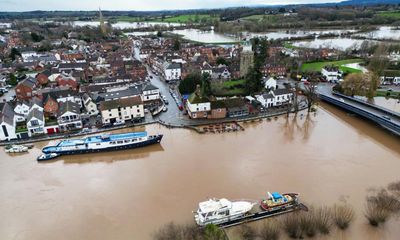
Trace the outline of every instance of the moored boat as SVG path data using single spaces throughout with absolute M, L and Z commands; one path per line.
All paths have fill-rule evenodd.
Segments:
M 131 133 L 111 134 L 106 134 L 94 136 L 91 136 L 79 139 L 69 139 L 61 141 L 53 145 L 46 146 L 42 150 L 43 154 L 48 154 L 55 153 L 59 155 L 67 155 L 87 153 L 93 153 L 97 152 L 130 149 L 142 147 L 153 144 L 156 144 L 161 142 L 163 135 L 147 135 L 147 132 L 129 132 Z
M 233 201 L 223 198 L 219 199 L 210 199 L 206 201 L 199 203 L 199 207 L 194 216 L 196 223 L 200 226 L 204 226 L 208 224 L 217 224 L 215 225 L 226 223 L 230 221 L 235 220 L 241 218 L 247 214 L 253 207 L 256 203 L 249 201 L 243 200 Z
M 267 192 L 267 198 L 262 200 L 261 199 L 260 206 L 263 210 L 268 211 L 281 210 L 292 206 L 298 203 L 298 194 L 296 193 L 289 193 L 281 194 L 277 192 L 272 192 L 274 193 Z
M 58 157 L 60 155 L 56 153 L 52 153 L 46 154 L 44 153 L 40 155 L 37 159 L 37 161 L 45 161 L 53 159 Z
M 28 147 L 21 145 L 10 145 L 5 147 L 5 152 L 8 153 L 19 153 L 28 152 Z

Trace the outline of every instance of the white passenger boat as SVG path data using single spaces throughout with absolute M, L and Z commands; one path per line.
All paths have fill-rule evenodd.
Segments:
M 28 147 L 21 145 L 9 145 L 11 146 L 6 146 L 5 148 L 5 152 L 8 153 L 19 153 L 28 152 Z
M 248 201 L 242 200 L 234 201 L 230 201 L 224 198 L 220 199 L 210 199 L 206 201 L 199 203 L 199 207 L 194 216 L 196 223 L 200 226 L 204 226 L 208 224 L 216 224 L 216 225 L 225 223 L 242 217 L 251 210 L 256 203 Z

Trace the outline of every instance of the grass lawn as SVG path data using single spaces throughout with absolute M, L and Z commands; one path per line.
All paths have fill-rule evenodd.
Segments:
M 394 98 L 400 99 L 400 92 L 392 91 L 387 91 L 382 89 L 378 89 L 377 91 L 376 89 L 375 95 L 378 96 Z
M 400 11 L 383 11 L 385 12 L 381 12 L 377 14 L 378 16 L 385 17 L 389 18 L 400 19 Z
M 353 63 L 361 63 L 364 61 L 361 59 L 345 59 L 347 60 L 335 61 L 327 61 L 319 62 L 305 63 L 303 64 L 301 69 L 303 72 L 312 71 L 320 72 L 323 67 L 328 65 L 332 65 L 339 66 L 342 71 L 349 72 L 361 72 L 361 71 L 357 69 L 353 69 L 348 67 L 342 66 L 343 65 Z
M 243 87 L 245 80 L 241 79 L 243 80 L 234 80 L 228 81 L 221 83 L 214 83 L 212 84 L 213 94 L 217 96 L 230 96 L 245 95 L 245 90 Z
M 170 17 L 166 17 L 164 20 L 164 22 L 173 23 L 186 23 L 190 20 L 193 22 L 200 22 L 201 19 L 205 19 L 210 20 L 210 19 L 214 20 L 219 18 L 212 16 L 208 14 L 185 14 L 187 15 L 182 15 Z M 159 21 L 161 21 L 161 19 L 156 19 Z

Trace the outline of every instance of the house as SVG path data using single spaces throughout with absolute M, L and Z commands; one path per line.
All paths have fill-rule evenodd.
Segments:
M 76 79 L 71 76 L 59 75 L 56 79 L 57 85 L 60 87 L 68 87 L 73 90 L 76 91 L 78 90 L 79 83 L 76 80 Z
M 28 133 L 29 137 L 40 134 L 44 134 L 44 126 L 45 124 L 44 115 L 43 111 L 40 110 L 36 108 L 33 108 L 29 113 L 27 117 L 27 125 Z
M 259 95 L 255 96 L 258 102 L 260 102 L 261 106 L 265 108 L 269 108 L 274 106 L 275 104 L 275 98 L 273 94 L 271 93 L 266 93 L 268 94 Z
M 224 100 L 225 105 L 227 109 L 227 116 L 230 117 L 241 117 L 249 115 L 249 108 L 245 102 L 244 99 L 240 98 L 230 98 L 232 99 L 228 99 Z
M 143 98 L 142 98 L 144 102 L 158 100 L 160 99 L 160 90 L 156 87 L 150 83 L 148 84 L 147 84 L 142 88 Z
M 268 93 L 261 95 L 259 95 L 255 96 L 258 102 L 260 102 L 263 107 L 265 108 L 276 107 L 284 105 L 289 104 L 293 101 L 293 92 L 287 89 L 275 89 L 277 90 L 273 90 Z
M 59 107 L 59 105 L 56 99 L 51 96 L 52 95 L 47 95 L 44 99 L 44 113 L 48 116 L 57 116 L 58 111 Z
M 38 84 L 42 85 L 42 86 L 47 84 L 49 81 L 49 77 L 52 75 L 50 70 L 46 70 L 42 72 L 37 74 L 35 78 L 37 79 L 38 83 Z
M 14 108 L 14 112 L 19 115 L 22 115 L 25 119 L 28 115 L 30 110 L 30 104 L 26 101 L 18 101 L 15 106 Z
M 144 117 L 144 108 L 142 99 L 138 95 L 133 97 L 125 98 L 100 102 L 100 106 L 99 108 L 101 113 L 103 125 L 104 124 L 125 123 L 127 121 L 133 121 L 142 120 Z
M 53 88 L 41 89 L 40 93 L 45 101 L 49 95 L 55 100 L 59 103 L 62 102 L 70 101 L 80 105 L 80 107 L 83 107 L 82 102 L 81 96 L 75 91 L 71 89 L 67 86 L 62 86 L 64 87 Z
M 325 78 L 327 81 L 332 82 L 338 82 L 342 80 L 342 73 L 339 69 L 338 67 L 334 66 L 326 66 L 322 68 L 321 73 Z
M 20 82 L 18 84 L 15 88 L 16 98 L 20 100 L 28 100 L 32 98 L 33 96 L 33 92 L 37 85 L 38 84 L 36 79 L 31 77 L 29 77 Z
M 14 119 L 14 111 L 12 107 L 9 103 L 4 103 L 0 105 L 1 112 L 0 113 L 0 140 L 2 141 L 6 141 L 14 139 L 17 139 L 16 130 L 16 125 Z
M 226 80 L 231 78 L 231 74 L 228 68 L 229 67 L 223 66 L 212 69 L 212 73 L 211 78 L 214 79 L 221 79 Z
M 265 89 L 270 90 L 278 89 L 277 88 L 277 80 L 275 78 L 271 77 L 265 82 Z
M 287 72 L 287 70 L 285 66 L 277 64 L 266 64 L 263 68 L 263 72 L 265 76 L 272 76 L 270 75 L 279 76 L 286 76 Z
M 226 118 L 227 114 L 227 111 L 226 106 L 223 100 L 214 100 L 216 101 L 211 101 L 211 112 L 208 118 L 213 119 L 219 119 Z
M 193 119 L 203 118 L 207 118 L 209 113 L 211 110 L 211 104 L 209 100 L 201 95 L 200 90 L 200 86 L 197 86 L 197 90 L 193 93 L 190 96 L 186 102 L 186 107 L 189 117 Z
M 96 104 L 89 95 L 90 94 L 84 93 L 82 97 L 83 103 L 84 106 L 87 113 L 92 116 L 96 116 L 99 112 Z
M 273 90 L 272 93 L 273 94 L 275 99 L 274 98 L 275 103 L 274 106 L 279 106 L 291 103 L 293 99 L 293 92 L 292 92 L 288 89 L 275 89 L 277 90 Z
M 165 79 L 167 82 L 171 81 L 180 80 L 181 78 L 181 72 L 182 74 L 181 68 L 181 64 L 177 63 L 167 63 L 165 67 L 164 72 L 163 74 Z
M 62 131 L 68 131 L 80 129 L 82 128 L 82 123 L 80 113 L 80 105 L 74 102 L 70 101 L 65 101 L 67 102 L 60 102 L 60 108 L 59 106 L 57 121 L 61 132 Z

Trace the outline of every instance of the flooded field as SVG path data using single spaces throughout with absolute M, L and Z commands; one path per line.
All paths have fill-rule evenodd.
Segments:
M 156 125 L 146 126 L 148 133 L 164 133 L 164 138 L 161 144 L 140 149 L 118 152 L 62 157 L 56 161 L 38 164 L 35 159 L 46 142 L 36 144 L 29 154 L 10 156 L 0 150 L 0 211 L 2 215 L 0 222 L 0 239 L 30 240 L 49 239 L 151 239 L 152 233 L 167 222 L 186 223 L 194 222 L 192 212 L 199 202 L 209 197 L 260 199 L 269 191 L 298 192 L 306 203 L 316 205 L 330 205 L 344 200 L 355 208 L 357 219 L 344 234 L 334 232 L 324 239 L 397 239 L 400 235 L 399 222 L 392 218 L 383 228 L 373 229 L 368 226 L 363 214 L 365 198 L 370 188 L 383 187 L 393 181 L 400 180 L 400 139 L 372 124 L 327 105 L 322 105 L 316 114 L 285 118 L 284 116 L 268 121 L 243 124 L 245 131 L 222 134 L 198 134 L 193 131 L 181 129 L 169 129 Z M 235 230 L 230 228 L 229 235 L 235 235 Z

